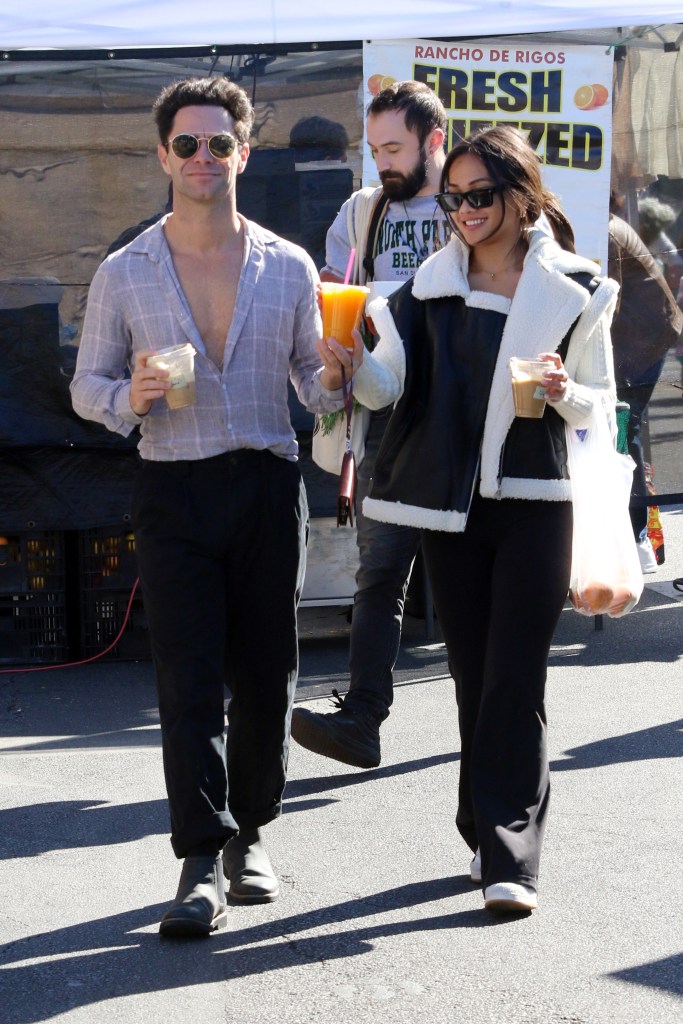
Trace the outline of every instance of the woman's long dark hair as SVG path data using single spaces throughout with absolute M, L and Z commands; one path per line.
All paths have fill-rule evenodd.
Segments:
M 447 190 L 449 171 L 453 163 L 461 156 L 470 154 L 480 159 L 486 167 L 492 180 L 505 189 L 505 197 L 518 214 L 524 227 L 532 226 L 543 212 L 547 217 L 557 241 L 566 251 L 575 252 L 573 230 L 560 205 L 558 198 L 543 186 L 540 170 L 540 162 L 534 150 L 520 131 L 508 125 L 498 125 L 479 130 L 455 145 L 448 154 L 441 174 L 440 191 Z

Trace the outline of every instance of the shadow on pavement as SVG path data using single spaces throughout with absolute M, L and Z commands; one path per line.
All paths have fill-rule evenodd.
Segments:
M 474 890 L 466 875 L 412 883 L 365 897 L 257 925 L 225 931 L 206 940 L 162 941 L 157 935 L 140 929 L 155 928 L 167 905 L 156 905 L 22 939 L 0 948 L 0 976 L 3 992 L 3 1024 L 28 1024 L 53 1018 L 76 1008 L 136 994 L 177 989 L 358 955 L 373 951 L 372 942 L 387 936 L 456 928 L 495 926 L 501 922 L 482 911 L 459 911 L 413 920 L 393 920 L 326 934 L 293 938 L 294 934 L 383 913 L 391 913 L 470 893 Z M 239 919 L 240 909 L 229 912 L 231 926 Z
M 550 766 L 552 771 L 561 771 L 592 768 L 634 761 L 679 757 L 683 755 L 683 719 L 661 725 L 601 740 L 570 749 L 564 752 L 569 759 L 562 759 L 551 762 Z
M 50 851 L 108 846 L 131 842 L 150 835 L 165 835 L 170 831 L 167 800 L 152 800 L 133 803 L 112 805 L 102 801 L 54 801 L 0 810 L 0 860 L 25 857 L 35 857 Z
M 167 835 L 169 828 L 167 800 L 162 799 L 122 804 L 111 804 L 104 801 L 50 801 L 0 810 L 0 860 L 24 857 L 35 857 L 50 851 L 108 846 L 131 842 L 152 835 Z M 316 809 L 335 801 L 330 799 L 299 799 L 373 780 L 406 774 L 459 759 L 459 754 L 449 753 L 412 760 L 363 773 L 352 773 L 288 781 L 285 792 L 284 813 Z
M 663 959 L 610 973 L 608 977 L 616 978 L 622 981 L 667 991 L 671 992 L 677 995 L 683 995 L 683 954 L 676 954 Z
M 646 589 L 637 608 L 623 618 L 615 620 L 603 615 L 603 630 L 596 630 L 593 618 L 580 615 L 568 605 L 564 609 L 557 627 L 548 666 L 555 668 L 586 667 L 604 665 L 629 665 L 644 662 L 657 663 L 678 662 L 683 654 L 683 631 L 681 627 L 681 604 Z
M 329 776 L 298 779 L 288 781 L 285 792 L 285 800 L 301 797 L 381 779 L 407 774 L 450 762 L 454 762 L 460 760 L 460 753 L 450 752 L 411 760 L 375 769 L 351 772 Z

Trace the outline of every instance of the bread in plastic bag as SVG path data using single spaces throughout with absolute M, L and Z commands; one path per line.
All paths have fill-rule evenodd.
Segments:
M 573 545 L 569 595 L 573 606 L 579 613 L 586 615 L 606 614 L 611 617 L 620 617 L 635 608 L 643 590 L 642 572 L 628 509 L 635 463 L 630 456 L 619 453 L 614 447 L 605 409 L 600 400 L 596 399 L 588 427 L 579 430 L 566 426 L 568 461 L 573 503 Z

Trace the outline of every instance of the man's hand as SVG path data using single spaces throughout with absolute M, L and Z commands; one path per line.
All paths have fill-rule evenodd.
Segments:
M 131 409 L 139 416 L 145 416 L 149 411 L 154 401 L 164 396 L 170 385 L 167 380 L 169 376 L 169 371 L 147 366 L 147 359 L 156 352 L 152 349 L 136 352 L 135 364 L 131 380 L 130 401 Z
M 364 348 L 362 337 L 359 331 L 354 330 L 352 334 L 354 341 L 353 351 L 348 350 L 333 338 L 324 338 L 317 342 L 318 351 L 323 363 L 323 369 L 320 375 L 320 380 L 323 387 L 331 391 L 339 390 L 342 386 L 341 366 L 345 369 L 347 381 L 350 379 L 363 362 Z

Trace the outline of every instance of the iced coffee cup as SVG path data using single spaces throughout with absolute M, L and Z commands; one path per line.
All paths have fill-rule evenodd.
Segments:
M 324 282 L 321 285 L 323 332 L 324 337 L 332 337 L 349 350 L 353 349 L 352 331 L 359 328 L 361 319 L 369 289 L 367 287 L 340 283 Z
M 196 395 L 194 367 L 195 348 L 189 343 L 173 346 L 159 350 L 147 359 L 147 365 L 155 368 L 167 370 L 169 374 L 168 380 L 171 385 L 171 389 L 165 392 L 165 396 L 168 406 L 173 410 L 194 404 Z
M 554 367 L 552 361 L 519 359 L 511 356 L 509 363 L 515 412 L 515 416 L 529 418 L 541 418 L 544 413 L 546 402 L 546 387 L 543 381 L 543 374 Z

